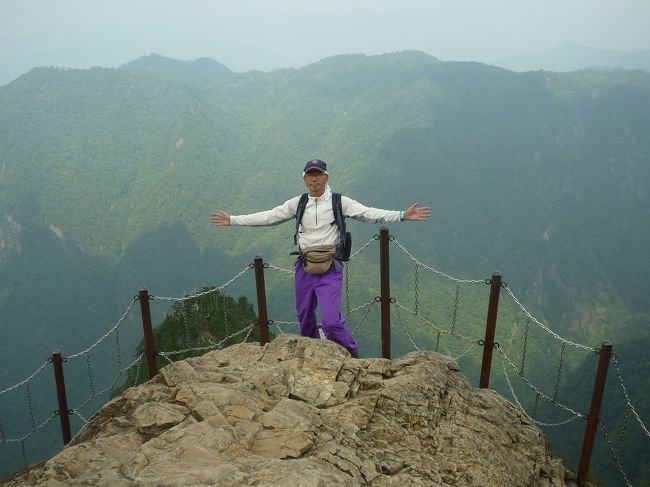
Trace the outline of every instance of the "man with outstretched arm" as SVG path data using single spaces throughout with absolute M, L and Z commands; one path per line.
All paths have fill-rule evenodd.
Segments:
M 329 175 L 326 162 L 318 159 L 307 161 L 302 174 L 304 183 L 308 189 L 308 197 L 298 230 L 298 244 L 300 257 L 295 262 L 295 285 L 296 309 L 301 335 L 319 339 L 315 307 L 320 306 L 323 332 L 327 338 L 346 348 L 354 358 L 358 356 L 358 345 L 345 326 L 345 319 L 340 311 L 343 264 L 337 249 L 341 244 L 341 237 L 338 226 L 334 224 L 335 219 L 332 201 L 332 192 L 328 183 Z M 344 217 L 350 217 L 366 223 L 392 223 L 400 221 L 425 221 L 431 214 L 430 209 L 412 204 L 405 210 L 386 210 L 368 207 L 345 196 L 341 196 L 341 209 Z M 245 226 L 267 226 L 279 224 L 296 218 L 301 196 L 297 196 L 272 209 L 247 215 L 231 215 L 223 210 L 212 214 L 211 223 L 216 226 L 240 225 Z M 309 255 L 319 255 L 317 263 L 312 263 Z

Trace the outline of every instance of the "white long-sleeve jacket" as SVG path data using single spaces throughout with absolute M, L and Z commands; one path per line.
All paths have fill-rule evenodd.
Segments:
M 328 188 L 322 197 L 309 197 L 300 225 L 298 243 L 301 249 L 315 245 L 339 244 L 338 228 L 335 222 L 331 199 L 331 192 Z M 297 196 L 272 209 L 246 215 L 231 215 L 230 220 L 231 225 L 248 226 L 268 226 L 280 224 L 295 218 L 300 197 Z M 379 209 L 366 206 L 346 196 L 342 196 L 341 201 L 343 215 L 367 223 L 391 223 L 400 221 L 400 211 Z

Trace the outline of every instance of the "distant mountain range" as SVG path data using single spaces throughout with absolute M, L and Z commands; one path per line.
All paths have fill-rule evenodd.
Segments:
M 246 213 L 270 208 L 304 191 L 300 174 L 305 160 L 319 156 L 330 164 L 332 188 L 371 206 L 402 210 L 413 201 L 433 208 L 430 222 L 395 224 L 390 230 L 423 261 L 459 277 L 484 279 L 496 270 L 531 310 L 561 335 L 595 344 L 606 338 L 644 354 L 649 339 L 637 337 L 639 316 L 650 313 L 646 280 L 650 265 L 650 74 L 640 71 L 517 72 L 473 62 L 443 62 L 421 52 L 409 51 L 374 56 L 338 55 L 298 69 L 235 73 L 212 59 L 184 62 L 149 54 L 117 69 L 36 68 L 0 89 L 0 332 L 6 345 L 0 364 L 0 390 L 35 370 L 56 347 L 69 355 L 96 341 L 121 314 L 141 285 L 160 296 L 174 296 L 223 283 L 259 254 L 269 261 L 290 268 L 293 233 L 290 224 L 267 228 L 214 229 L 208 220 L 213 210 Z M 435 288 L 422 277 L 416 288 L 430 307 L 451 305 L 455 289 Z M 392 267 L 392 293 L 413 296 L 413 263 Z M 483 329 L 485 301 L 476 306 L 461 293 L 460 310 L 475 308 L 474 316 L 458 321 L 473 332 Z M 378 232 L 377 226 L 350 222 L 356 249 Z M 141 336 L 137 321 L 119 337 L 126 357 Z M 526 355 L 555 362 L 561 350 L 538 345 Z M 504 345 L 512 339 L 513 313 L 498 317 Z M 114 349 L 91 359 L 94 373 L 116 361 Z M 292 315 L 291 281 L 287 279 L 288 299 L 273 299 L 269 306 L 282 306 L 283 317 Z M 379 340 L 372 323 L 361 345 L 369 351 Z M 373 299 L 376 278 L 352 289 Z M 395 337 L 400 354 L 412 347 L 403 334 Z M 25 397 L 21 390 L 10 410 L 25 410 Z M 541 365 L 531 373 L 554 380 Z M 17 421 L 3 419 L 6 433 Z M 563 368 L 567 374 L 576 364 L 567 360 Z M 88 388 L 86 375 L 73 380 Z M 634 363 L 633 351 L 620 360 Z
M 650 50 L 636 51 L 606 50 L 589 47 L 573 42 L 566 42 L 545 52 L 522 54 L 494 61 L 492 64 L 511 70 L 519 72 L 541 70 L 563 72 L 585 69 L 626 69 L 650 71 Z

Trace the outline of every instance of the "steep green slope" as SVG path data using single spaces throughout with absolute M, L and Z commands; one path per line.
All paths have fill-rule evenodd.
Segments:
M 184 295 L 210 283 L 223 283 L 259 254 L 280 267 L 291 267 L 292 231 L 289 224 L 263 229 L 240 228 L 216 229 L 209 225 L 210 212 L 219 209 L 242 213 L 269 208 L 303 191 L 300 173 L 304 161 L 315 156 L 329 161 L 332 187 L 371 206 L 402 209 L 415 200 L 434 209 L 430 223 L 394 225 L 390 231 L 424 262 L 461 278 L 484 279 L 497 269 L 524 304 L 563 336 L 593 345 L 606 337 L 617 343 L 634 335 L 619 326 L 634 313 L 650 312 L 644 277 L 648 271 L 650 152 L 650 76 L 637 72 L 515 73 L 475 63 L 446 63 L 414 51 L 374 56 L 336 56 L 299 69 L 216 75 L 212 68 L 149 56 L 118 69 L 37 69 L 0 89 L 0 314 L 0 330 L 12 346 L 3 363 L 1 388 L 21 379 L 41 364 L 54 346 L 69 354 L 84 348 L 114 324 L 141 285 L 162 296 Z M 455 284 L 444 279 L 427 281 L 420 273 L 420 307 L 448 327 L 452 320 Z M 461 291 L 458 323 L 468 337 L 481 338 L 488 288 Z M 352 306 L 371 301 L 378 292 L 376 249 L 353 274 Z M 293 321 L 291 280 L 282 276 L 268 278 L 272 319 Z M 393 292 L 405 306 L 414 306 L 414 263 L 403 255 L 392 265 Z M 514 350 L 521 345 L 524 318 L 512 303 L 500 313 L 499 340 Z M 364 350 L 378 354 L 377 321 L 374 309 L 359 331 Z M 555 359 L 560 351 L 543 337 L 527 353 L 532 363 Z M 350 222 L 357 249 L 379 230 L 374 226 Z M 413 347 L 403 328 L 396 328 L 394 356 Z M 411 331 L 417 341 L 435 347 L 436 336 L 425 328 Z M 548 387 L 554 380 L 540 365 L 530 372 Z M 251 279 L 247 275 L 234 292 L 254 296 Z M 464 351 L 458 344 L 442 343 L 440 350 L 457 356 Z M 481 359 L 473 352 L 462 358 L 470 369 Z M 132 351 L 140 337 L 137 327 L 128 332 Z M 94 369 L 111 366 L 112 358 L 99 356 Z M 41 343 L 29 341 L 34 329 L 48 338 Z M 570 370 L 583 359 L 570 358 L 565 367 Z M 35 305 L 27 298 L 45 289 Z
M 599 427 L 596 438 L 591 469 L 609 486 L 624 484 L 614 454 L 620 455 L 620 464 L 632 485 L 648 485 L 650 481 L 650 451 L 647 447 L 648 438 L 628 404 L 623 387 L 627 392 L 631 404 L 647 428 L 650 400 L 647 393 L 650 383 L 647 372 L 650 368 L 650 359 L 646 353 L 639 354 L 639 350 L 650 346 L 650 316 L 638 315 L 622 324 L 623 331 L 631 337 L 613 345 L 614 358 L 610 363 L 600 417 L 603 421 L 605 436 Z M 572 373 L 566 378 L 566 401 L 581 405 L 581 412 L 588 413 L 597 366 L 597 357 L 589 357 Z M 585 426 L 585 421 L 578 421 L 561 428 L 547 428 L 546 433 L 550 438 L 556 454 L 562 455 L 572 465 L 578 465 Z
M 433 224 L 416 230 L 431 247 L 446 249 L 441 261 L 460 271 L 497 268 L 532 294 L 550 319 L 579 328 L 589 326 L 588 334 L 600 333 L 599 327 L 622 310 L 621 298 L 637 310 L 648 305 L 639 294 L 617 293 L 612 287 L 642 288 L 642 272 L 627 271 L 624 277 L 611 266 L 612 252 L 623 245 L 631 251 L 622 258 L 645 268 L 643 243 L 648 235 L 648 198 L 641 188 L 649 178 L 643 154 L 647 154 L 648 113 L 620 109 L 626 98 L 637 100 L 639 108 L 648 106 L 647 76 L 629 74 L 628 79 L 610 78 L 601 73 L 585 73 L 580 83 L 555 79 L 542 73 L 521 75 L 472 63 L 443 63 L 411 53 L 371 58 L 348 56 L 328 60 L 296 72 L 284 71 L 265 75 L 266 85 L 232 78 L 217 89 L 220 103 L 233 103 L 252 120 L 249 130 L 254 141 L 271 134 L 262 156 L 250 154 L 258 175 L 243 182 L 240 200 L 224 203 L 239 212 L 256 209 L 254 194 L 296 184 L 284 176 L 295 169 L 290 163 L 294 140 L 305 140 L 306 154 L 322 154 L 336 169 L 331 178 L 335 186 L 377 206 L 401 206 L 414 199 L 434 207 Z M 330 78 L 341 80 L 338 92 L 324 73 L 327 65 Z M 271 200 L 279 201 L 293 193 L 291 188 Z M 597 316 L 595 302 L 601 300 L 605 312 Z M 629 192 L 623 185 L 636 180 L 637 189 Z M 602 146 L 608 139 L 616 139 L 604 151 Z M 311 73 L 311 85 L 300 79 Z M 390 180 L 391 191 L 383 190 Z M 603 126 L 611 132 L 605 138 Z

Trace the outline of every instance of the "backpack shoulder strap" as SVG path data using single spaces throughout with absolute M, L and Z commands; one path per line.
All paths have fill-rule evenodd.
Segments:
M 332 223 L 337 225 L 339 232 L 339 242 L 337 246 L 336 258 L 341 260 L 343 263 L 349 261 L 351 249 L 351 237 L 350 233 L 346 231 L 345 215 L 343 214 L 342 205 L 342 197 L 340 193 L 332 193 L 332 202 L 335 221 Z
M 294 241 L 294 245 L 297 245 L 299 229 L 300 224 L 308 201 L 308 193 L 303 193 L 299 201 L 295 216 L 296 220 L 295 228 Z
M 332 192 L 332 199 L 333 211 L 336 224 L 339 230 L 341 236 L 345 235 L 346 229 L 345 218 L 342 211 L 341 194 Z

